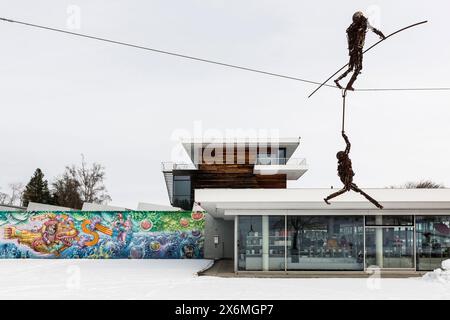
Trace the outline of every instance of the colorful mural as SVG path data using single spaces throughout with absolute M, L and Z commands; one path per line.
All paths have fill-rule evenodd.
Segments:
M 122 212 L 98 212 L 76 211 L 54 212 L 14 212 L 6 211 L 0 213 L 0 259 L 25 258 L 91 258 L 96 259 L 107 258 L 162 259 L 203 258 L 205 212 L 189 212 L 185 211 L 171 212 L 130 211 Z

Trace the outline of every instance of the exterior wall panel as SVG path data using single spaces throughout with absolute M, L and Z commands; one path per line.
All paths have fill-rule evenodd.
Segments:
M 204 236 L 205 214 L 201 212 L 180 211 L 176 212 L 140 211 L 103 212 L 99 211 L 58 211 L 10 212 L 2 211 L 0 215 L 0 258 L 86 258 L 95 259 L 112 258 L 161 259 L 204 258 Z
M 206 213 L 205 220 L 205 233 L 204 256 L 207 259 L 219 259 L 223 258 L 232 259 L 234 254 L 234 220 L 230 221 L 221 219 L 217 219 Z M 217 244 L 214 243 L 214 236 L 218 236 L 219 243 Z

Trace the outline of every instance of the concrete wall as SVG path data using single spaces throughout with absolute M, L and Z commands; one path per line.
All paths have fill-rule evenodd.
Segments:
M 0 205 L 0 211 L 23 211 L 27 209 L 23 207 L 12 206 L 6 205 Z
M 181 208 L 175 207 L 168 205 L 162 205 L 158 204 L 148 203 L 139 202 L 138 205 L 137 210 L 140 211 L 179 211 L 183 210 Z
M 122 207 L 105 205 L 93 203 L 90 203 L 84 202 L 82 207 L 82 211 L 126 211 L 128 210 L 129 212 L 129 209 Z
M 65 259 L 83 258 L 96 259 L 125 259 L 129 258 L 142 259 L 157 259 L 204 258 L 204 241 L 205 217 L 204 213 L 185 211 L 123 211 L 119 212 L 97 211 L 58 211 L 28 212 L 0 211 L 0 259 L 24 258 Z
M 234 254 L 234 220 L 229 221 L 225 220 L 219 218 L 217 219 L 206 213 L 205 222 L 205 234 L 204 253 L 206 259 L 213 259 L 228 258 L 232 259 Z M 219 236 L 219 244 L 217 245 L 214 244 L 214 236 Z
M 27 211 L 71 211 L 75 209 L 65 207 L 57 206 L 46 204 L 37 203 L 33 202 L 29 202 L 28 206 L 26 210 Z

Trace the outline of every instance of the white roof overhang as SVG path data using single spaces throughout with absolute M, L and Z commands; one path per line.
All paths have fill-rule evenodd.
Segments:
M 241 215 L 382 215 L 403 214 L 450 215 L 450 189 L 363 189 L 383 205 L 384 209 L 380 210 L 375 207 L 360 194 L 353 192 L 346 193 L 332 200 L 330 205 L 324 204 L 323 198 L 338 189 L 195 189 L 195 200 L 209 213 L 213 216 L 218 217 Z

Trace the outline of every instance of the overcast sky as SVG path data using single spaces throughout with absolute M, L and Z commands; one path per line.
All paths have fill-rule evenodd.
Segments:
M 340 134 L 341 100 L 339 90 L 324 88 L 311 99 L 306 99 L 314 86 L 298 82 L 235 70 L 41 30 L 0 22 L 0 112 L 0 187 L 3 192 L 11 182 L 27 183 L 35 168 L 40 167 L 50 180 L 63 171 L 65 165 L 78 162 L 82 152 L 89 162 L 100 162 L 107 167 L 107 187 L 113 200 L 111 204 L 135 208 L 138 201 L 168 204 L 160 162 L 169 159 L 176 144 L 171 137 L 178 129 L 193 132 L 196 121 L 205 130 L 249 129 L 278 130 L 281 137 L 302 136 L 302 144 L 296 156 L 307 158 L 310 170 L 290 187 L 321 187 L 338 186 L 335 153 L 344 145 Z M 80 32 L 315 80 L 322 81 L 347 61 L 345 32 L 355 11 L 362 10 L 372 15 L 373 22 L 386 34 L 413 23 L 427 19 L 430 23 L 402 33 L 381 45 L 365 56 L 364 70 L 354 87 L 417 87 L 450 86 L 450 42 L 448 36 L 449 1 L 380 1 L 214 0 L 126 0 L 121 1 L 63 0 L 0 0 L 0 12 L 3 17 L 60 28 L 76 27 L 76 8 L 80 9 Z M 449 146 L 450 92 L 362 92 L 349 94 L 346 130 L 352 142 L 352 158 L 356 172 L 355 181 L 362 187 L 383 187 L 412 180 L 431 179 L 450 186 L 450 155 Z M 368 33 L 366 45 L 378 41 L 376 35 Z

